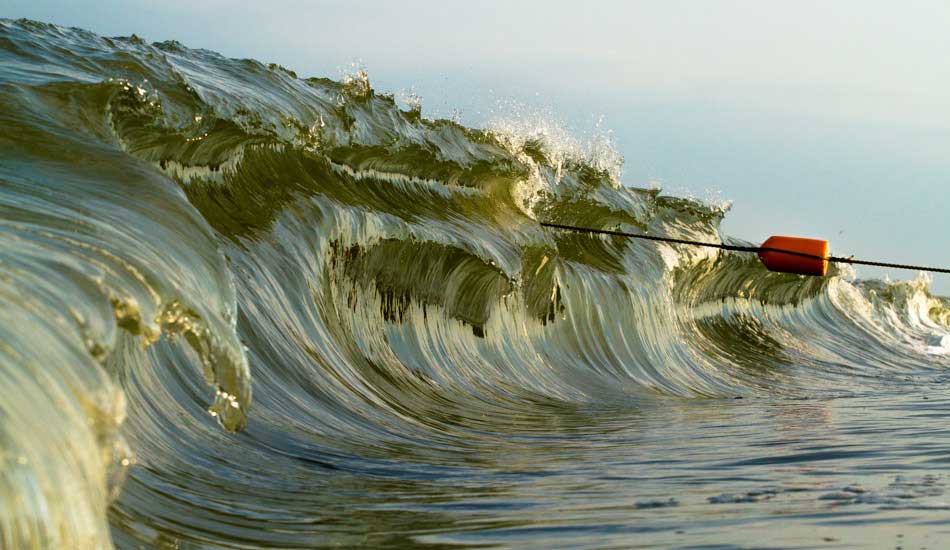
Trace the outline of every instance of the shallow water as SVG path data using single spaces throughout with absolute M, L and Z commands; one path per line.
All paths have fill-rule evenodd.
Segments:
M 364 73 L 335 81 L 301 78 L 285 68 L 132 37 L 115 39 L 30 21 L 0 20 L 0 446 L 0 547 L 232 548 L 337 546 L 770 548 L 867 547 L 939 548 L 950 507 L 943 470 L 947 438 L 937 423 L 946 409 L 950 310 L 945 299 L 929 295 L 927 279 L 898 282 L 862 281 L 836 270 L 826 280 L 767 273 L 752 256 L 544 230 L 537 219 L 719 242 L 723 208 L 620 185 L 620 158 L 600 141 L 585 149 L 559 134 L 513 122 L 481 130 L 433 119 L 372 89 Z
M 238 540 L 250 545 L 325 545 L 531 547 L 793 548 L 942 547 L 950 508 L 945 467 L 948 454 L 947 432 L 933 425 L 947 414 L 948 398 L 943 377 L 929 375 L 904 381 L 899 391 L 882 388 L 864 395 L 820 399 L 658 400 L 637 407 L 548 409 L 544 419 L 515 418 L 495 424 L 494 433 L 480 433 L 452 453 L 423 457 L 397 449 L 381 462 L 348 461 L 343 472 L 277 456 L 267 469 L 255 472 L 257 478 L 279 477 L 258 489 L 278 494 L 232 495 L 225 480 L 249 475 L 235 465 L 231 476 L 216 475 L 221 485 L 210 490 L 218 504 L 202 502 L 204 541 Z M 151 515 L 158 508 L 181 506 L 162 500 L 193 491 L 187 482 L 173 489 L 148 476 L 151 487 L 128 488 L 137 498 L 123 498 L 113 512 L 117 540 L 133 547 L 123 524 L 127 514 Z M 240 443 L 260 450 L 267 442 L 251 422 Z M 219 508 L 258 508 L 254 514 L 242 509 L 240 530 L 233 523 L 232 511 L 210 512 Z M 180 530 L 168 518 L 157 520 L 172 541 Z M 162 538 L 156 531 L 136 531 L 142 541 Z M 156 476 L 180 476 L 157 466 Z M 234 480 L 243 493 L 251 482 Z

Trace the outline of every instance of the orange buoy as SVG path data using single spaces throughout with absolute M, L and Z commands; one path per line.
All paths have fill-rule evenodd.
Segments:
M 825 276 L 828 267 L 829 245 L 827 240 L 782 236 L 772 236 L 762 244 L 758 256 L 767 269 L 772 271 L 806 275 Z

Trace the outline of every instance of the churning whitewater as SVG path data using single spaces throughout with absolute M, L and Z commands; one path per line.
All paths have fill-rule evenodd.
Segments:
M 472 130 L 449 120 L 432 120 L 372 88 L 363 72 L 342 79 L 302 78 L 280 66 L 131 37 L 113 38 L 31 21 L 0 20 L 0 548 L 230 548 L 344 546 L 675 546 L 707 541 L 780 546 L 786 525 L 812 525 L 819 510 L 886 523 L 889 509 L 927 521 L 942 519 L 943 479 L 936 465 L 948 449 L 941 440 L 909 449 L 899 441 L 946 404 L 941 382 L 950 360 L 950 306 L 928 292 L 928 281 L 862 281 L 836 270 L 826 279 L 767 273 L 754 256 L 543 229 L 538 220 L 717 242 L 724 209 L 620 184 L 620 158 L 601 142 L 582 152 L 519 123 Z M 828 527 L 839 540 L 859 530 L 843 521 Z M 877 424 L 859 411 L 893 411 Z

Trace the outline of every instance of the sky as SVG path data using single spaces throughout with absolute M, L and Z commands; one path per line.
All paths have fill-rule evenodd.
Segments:
M 829 239 L 834 255 L 950 267 L 950 30 L 950 3 L 944 1 L 640 1 L 459 1 L 449 0 L 224 2 L 113 0 L 89 1 L 5 0 L 0 17 L 23 17 L 85 28 L 107 36 L 136 34 L 151 41 L 174 39 L 186 45 L 280 64 L 304 76 L 338 77 L 356 62 L 366 68 L 377 91 L 419 94 L 427 116 L 458 116 L 463 123 L 480 127 L 499 117 L 545 116 L 571 129 L 580 138 L 609 129 L 616 148 L 626 159 L 622 182 L 640 188 L 658 184 L 671 194 L 734 202 L 723 226 L 725 233 L 757 243 L 776 233 Z M 860 268 L 859 275 L 913 278 L 914 272 Z M 934 291 L 950 296 L 950 275 L 934 275 Z

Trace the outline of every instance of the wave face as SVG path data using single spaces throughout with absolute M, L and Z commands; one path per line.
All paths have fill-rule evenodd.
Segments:
M 115 38 L 29 21 L 0 20 L 0 496 L 0 548 L 403 546 L 409 544 L 547 545 L 572 540 L 589 509 L 570 498 L 603 505 L 587 535 L 594 545 L 633 535 L 633 522 L 607 510 L 664 508 L 676 499 L 632 503 L 644 490 L 616 493 L 607 470 L 636 466 L 646 480 L 681 443 L 650 447 L 669 422 L 701 438 L 693 415 L 740 397 L 778 402 L 858 397 L 948 367 L 950 306 L 929 293 L 926 279 L 909 282 L 856 281 L 845 272 L 823 279 L 768 273 L 749 255 L 544 230 L 536 220 L 719 242 L 723 209 L 619 184 L 619 158 L 606 147 L 567 148 L 526 124 L 474 130 L 446 120 L 431 120 L 372 89 L 362 72 L 344 79 L 301 78 L 285 68 L 132 37 Z M 705 447 L 725 452 L 735 441 Z

